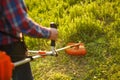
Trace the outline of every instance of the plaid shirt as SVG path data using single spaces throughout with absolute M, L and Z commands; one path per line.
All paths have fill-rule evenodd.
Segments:
M 36 23 L 31 20 L 27 15 L 26 11 L 26 7 L 23 0 L 0 0 L 0 17 L 1 15 L 0 20 L 0 31 L 3 31 L 20 37 L 19 35 L 22 31 L 22 33 L 32 37 L 43 38 L 48 38 L 50 34 L 50 32 L 47 28 L 40 26 Z M 16 41 L 17 40 L 9 36 L 5 35 L 1 33 L 0 34 L 0 45 L 3 45 L 11 43 Z

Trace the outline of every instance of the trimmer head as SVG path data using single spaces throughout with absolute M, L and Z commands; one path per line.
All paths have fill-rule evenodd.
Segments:
M 65 49 L 65 52 L 70 55 L 77 56 L 81 56 L 86 55 L 87 52 L 85 47 L 83 43 L 78 44 L 80 45 L 73 46 L 69 48 Z M 76 44 L 78 43 L 68 43 L 67 46 L 70 46 Z

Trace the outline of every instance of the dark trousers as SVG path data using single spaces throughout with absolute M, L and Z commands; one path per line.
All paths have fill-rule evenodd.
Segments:
M 5 51 L 11 58 L 12 62 L 14 62 L 24 59 L 27 55 L 26 56 L 27 51 L 26 47 L 24 43 L 24 42 L 17 41 L 19 42 L 15 42 L 11 44 L 5 45 L 0 45 L 0 49 L 1 51 Z M 15 67 L 15 69 L 13 71 L 12 80 L 33 80 L 32 74 L 30 66 L 30 63 L 26 63 L 26 64 L 21 65 L 17 67 Z

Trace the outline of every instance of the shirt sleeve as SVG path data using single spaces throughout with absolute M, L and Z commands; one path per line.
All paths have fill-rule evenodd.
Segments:
M 40 26 L 40 25 L 36 23 L 31 19 L 27 16 L 26 10 L 25 8 L 24 1 L 22 0 L 3 0 L 3 4 L 4 16 L 6 16 L 7 21 L 10 23 L 11 27 L 15 29 L 16 31 L 21 32 L 24 34 L 28 35 L 29 36 L 36 37 L 45 38 L 49 38 L 50 34 L 50 30 L 49 32 L 48 28 Z

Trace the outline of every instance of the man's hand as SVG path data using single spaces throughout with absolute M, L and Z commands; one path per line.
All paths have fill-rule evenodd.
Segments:
M 58 33 L 57 29 L 53 28 L 49 28 L 50 32 L 50 36 L 49 39 L 53 40 L 57 40 L 58 34 Z

